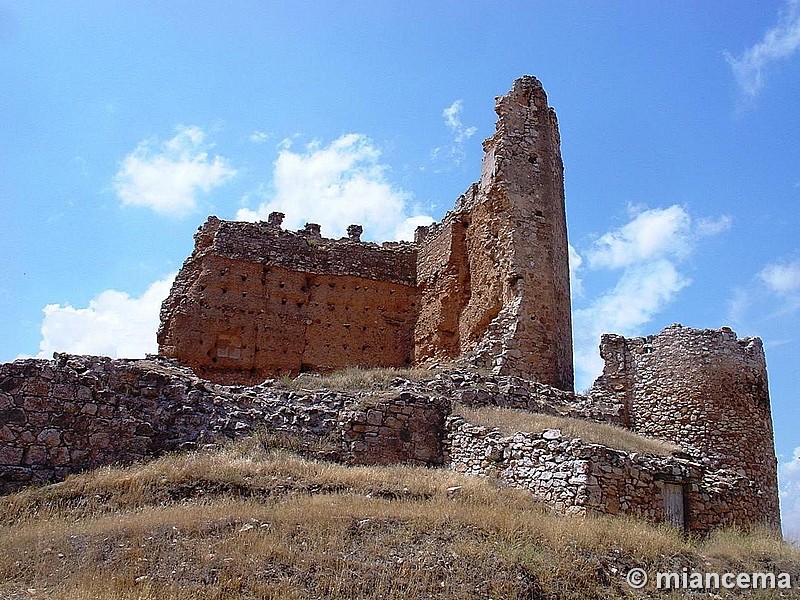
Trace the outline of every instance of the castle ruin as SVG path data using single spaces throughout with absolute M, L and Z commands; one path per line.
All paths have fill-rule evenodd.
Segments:
M 363 243 L 361 226 L 352 224 L 345 239 L 326 239 L 312 222 L 299 232 L 284 231 L 280 212 L 259 223 L 229 222 L 211 216 L 195 235 L 195 246 L 162 306 L 158 356 L 133 361 L 57 354 L 53 360 L 20 360 L 0 366 L 0 493 L 63 478 L 66 474 L 106 464 L 142 460 L 166 451 L 191 449 L 246 435 L 261 427 L 335 440 L 338 459 L 355 464 L 405 463 L 448 467 L 463 473 L 495 477 L 505 484 L 530 490 L 534 497 L 563 512 L 633 515 L 701 534 L 726 525 L 780 527 L 776 467 L 765 358 L 759 338 L 739 339 L 730 329 L 700 330 L 674 325 L 644 339 L 603 335 L 600 349 L 606 368 L 587 394 L 574 394 L 568 256 L 562 167 L 557 119 L 538 80 L 523 76 L 496 103 L 497 129 L 485 143 L 481 175 L 440 222 L 417 230 L 414 242 Z M 644 454 L 589 442 L 556 429 L 512 434 L 470 422 L 455 412 L 454 405 L 503 407 L 615 425 L 680 448 L 666 455 Z M 381 390 L 292 390 L 273 377 L 333 371 L 344 367 L 405 366 L 433 363 L 448 365 L 420 383 L 398 377 Z
M 322 238 L 319 226 L 311 223 L 298 233 L 282 230 L 280 213 L 273 213 L 266 223 L 223 222 L 212 216 L 197 232 L 194 251 L 183 266 L 162 309 L 162 322 L 158 333 L 159 353 L 191 366 L 198 374 L 221 383 L 253 384 L 275 375 L 330 371 L 347 366 L 405 366 L 431 359 L 451 359 L 468 353 L 499 374 L 518 374 L 569 391 L 573 386 L 570 298 L 563 174 L 557 120 L 539 81 L 529 76 L 516 81 L 510 93 L 497 99 L 498 120 L 495 134 L 484 142 L 485 153 L 480 181 L 472 185 L 440 223 L 417 229 L 414 243 L 360 243 L 361 226 L 351 225 L 349 237 L 339 240 Z

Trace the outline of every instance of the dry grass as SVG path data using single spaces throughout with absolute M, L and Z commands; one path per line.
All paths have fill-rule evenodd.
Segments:
M 668 455 L 681 449 L 676 445 L 640 436 L 628 430 L 612 425 L 565 417 L 560 417 L 535 413 L 529 411 L 494 407 L 486 407 L 472 408 L 457 404 L 453 412 L 462 416 L 469 422 L 489 427 L 495 427 L 505 434 L 509 435 L 519 432 L 541 432 L 547 429 L 559 429 L 564 436 L 579 438 L 586 442 L 598 444 L 630 452 Z
M 286 377 L 281 378 L 282 385 L 291 389 L 298 389 L 315 390 L 324 388 L 339 390 L 378 390 L 387 389 L 393 380 L 399 377 L 407 380 L 416 381 L 431 379 L 435 377 L 437 370 L 413 367 L 407 368 L 381 367 L 375 368 L 348 367 L 342 370 L 323 375 L 309 374 L 302 374 L 296 378 Z
M 568 518 L 548 513 L 522 491 L 496 488 L 488 480 L 464 477 L 450 471 L 405 467 L 348 467 L 306 460 L 282 451 L 263 452 L 256 441 L 229 446 L 218 452 L 170 456 L 128 469 L 107 469 L 68 478 L 65 482 L 8 496 L 0 500 L 0 598 L 104 599 L 361 598 L 416 600 L 421 598 L 594 599 L 630 597 L 622 577 L 633 564 L 652 570 L 703 564 L 703 551 L 727 564 L 768 556 L 800 572 L 800 552 L 772 540 L 735 533 L 721 534 L 702 544 L 682 539 L 675 531 L 620 518 Z

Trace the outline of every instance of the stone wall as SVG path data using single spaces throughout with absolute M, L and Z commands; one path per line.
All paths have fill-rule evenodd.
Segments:
M 421 310 L 415 333 L 416 360 L 473 353 L 479 362 L 498 373 L 524 376 L 569 391 L 573 386 L 571 323 L 567 241 L 562 166 L 557 120 L 538 79 L 526 77 L 517 80 L 508 95 L 497 98 L 496 110 L 498 117 L 495 134 L 484 142 L 485 154 L 480 182 L 471 186 L 441 223 L 418 231 L 419 255 L 417 276 Z
M 755 484 L 746 478 L 726 470 L 709 469 L 699 458 L 683 454 L 670 456 L 645 455 L 626 452 L 564 436 L 559 430 L 504 435 L 497 429 L 468 423 L 462 417 L 454 415 L 446 419 L 447 449 L 451 468 L 465 474 L 495 477 L 503 484 L 531 491 L 534 496 L 556 510 L 569 514 L 603 514 L 635 516 L 655 523 L 667 522 L 693 533 L 703 534 L 720 527 L 733 525 L 745 528 L 764 523 L 764 514 L 748 500 Z M 678 489 L 681 516 L 669 515 L 665 498 L 669 487 Z
M 123 464 L 150 458 L 169 451 L 184 450 L 252 434 L 261 428 L 327 439 L 332 448 L 340 447 L 339 458 L 356 463 L 407 462 L 417 464 L 442 465 L 443 420 L 449 411 L 449 401 L 440 396 L 402 391 L 410 382 L 399 380 L 397 392 L 386 392 L 378 401 L 372 392 L 287 389 L 273 380 L 253 387 L 219 385 L 196 377 L 192 372 L 160 357 L 142 360 L 128 360 L 60 354 L 52 360 L 28 359 L 0 365 L 0 493 L 8 493 L 25 485 L 56 481 L 74 472 L 116 463 Z
M 406 392 L 385 394 L 381 397 L 365 399 L 358 406 L 343 412 L 341 425 L 346 459 L 355 464 L 393 464 L 402 463 L 435 466 L 444 464 L 444 422 L 450 411 L 450 402 L 443 398 L 433 398 Z
M 295 233 L 282 230 L 278 224 L 226 222 L 211 217 L 198 231 L 194 253 L 185 262 L 162 309 L 162 321 L 158 336 L 160 353 L 191 367 L 197 375 L 220 383 L 253 385 L 271 376 L 313 371 L 325 372 L 346 366 L 406 366 L 413 361 L 413 329 L 418 308 L 415 281 L 416 250 L 409 244 L 370 245 L 349 239 L 331 240 L 320 237 L 316 229 Z
M 337 435 L 339 414 L 345 405 L 355 399 L 339 392 L 306 394 L 260 386 L 255 388 L 229 388 L 201 380 L 186 370 L 160 360 L 115 360 L 105 357 L 58 355 L 54 360 L 26 360 L 0 365 L 0 493 L 7 493 L 24 485 L 60 480 L 69 473 L 114 463 L 129 463 L 175 450 L 188 449 L 229 438 L 252 434 L 255 428 L 263 427 L 317 435 Z
M 779 528 L 777 471 L 765 359 L 761 341 L 757 338 L 740 339 L 728 328 L 702 331 L 674 324 L 656 335 L 629 339 L 615 335 L 604 335 L 601 342 L 601 356 L 606 360 L 603 374 L 595 383 L 589 395 L 614 401 L 625 406 L 625 422 L 630 429 L 647 436 L 673 442 L 706 459 L 716 469 L 728 470 L 752 482 L 753 486 L 736 488 L 740 497 L 724 499 L 725 504 L 750 505 L 745 514 L 762 516 L 771 527 Z

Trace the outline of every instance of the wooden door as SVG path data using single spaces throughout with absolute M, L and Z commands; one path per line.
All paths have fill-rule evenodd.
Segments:
M 685 528 L 685 519 L 683 489 L 682 484 L 670 483 L 664 483 L 663 492 L 663 509 L 665 522 L 682 530 Z

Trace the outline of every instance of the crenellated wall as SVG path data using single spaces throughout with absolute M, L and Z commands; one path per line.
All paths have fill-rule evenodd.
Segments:
M 417 231 L 415 243 L 360 243 L 361 227 L 353 225 L 342 240 L 323 239 L 318 225 L 308 224 L 299 233 L 282 230 L 280 213 L 273 213 L 265 223 L 238 223 L 209 218 L 196 235 L 194 252 L 185 262 L 162 309 L 158 352 L 191 367 L 197 374 L 221 383 L 254 384 L 272 375 L 323 372 L 347 366 L 398 366 L 469 355 L 498 374 L 524 376 L 567 391 L 573 388 L 571 321 L 563 171 L 557 120 L 539 80 L 528 75 L 516 81 L 508 94 L 496 99 L 497 131 L 484 142 L 485 154 L 480 181 L 472 185 L 440 223 Z
M 158 335 L 160 353 L 192 368 L 200 376 L 220 383 L 252 385 L 276 375 L 331 371 L 346 366 L 406 366 L 412 362 L 413 330 L 418 308 L 418 295 L 415 283 L 416 250 L 409 244 L 366 244 L 352 239 L 332 240 L 320 237 L 316 228 L 296 233 L 283 230 L 278 224 L 228 222 L 211 217 L 197 232 L 195 250 L 185 262 L 162 309 L 162 320 Z
M 259 223 L 228 222 L 210 216 L 195 236 L 195 248 L 182 267 L 162 308 L 158 340 L 161 357 L 133 360 L 56 355 L 54 361 L 26 360 L 0 366 L 0 494 L 28 484 L 61 479 L 68 473 L 110 463 L 127 462 L 250 433 L 262 427 L 333 438 L 340 444 L 340 458 L 359 464 L 402 462 L 450 466 L 466 473 L 496 476 L 510 485 L 521 486 L 560 511 L 637 515 L 654 521 L 667 520 L 699 533 L 727 524 L 780 526 L 775 455 L 765 357 L 759 338 L 738 339 L 730 329 L 697 330 L 676 325 L 643 339 L 604 334 L 600 345 L 606 368 L 588 394 L 574 394 L 568 257 L 562 164 L 557 120 L 539 80 L 526 75 L 496 101 L 497 131 L 485 141 L 481 175 L 439 223 L 418 229 L 413 243 L 362 243 L 360 225 L 350 225 L 346 239 L 327 239 L 313 222 L 298 232 L 284 231 L 280 212 Z M 617 424 L 645 436 L 678 444 L 686 453 L 670 457 L 638 456 L 568 438 L 555 431 L 503 435 L 450 416 L 451 402 L 506 407 Z M 401 366 L 443 360 L 464 366 L 417 383 L 401 380 L 389 389 L 350 391 L 289 391 L 267 378 L 348 367 Z

